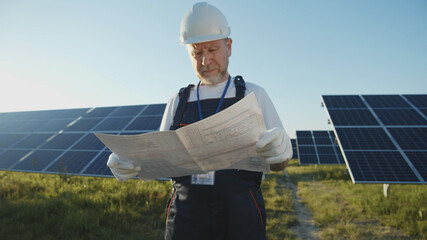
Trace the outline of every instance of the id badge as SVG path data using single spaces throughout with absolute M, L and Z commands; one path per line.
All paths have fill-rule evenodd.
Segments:
M 212 171 L 205 174 L 200 174 L 192 175 L 191 178 L 191 184 L 202 185 L 214 185 L 215 173 L 216 172 Z

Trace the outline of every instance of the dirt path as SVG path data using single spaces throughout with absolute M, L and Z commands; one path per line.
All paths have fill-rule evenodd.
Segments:
M 314 240 L 319 240 L 320 232 L 316 226 L 311 213 L 303 204 L 300 198 L 296 195 L 297 190 L 297 186 L 292 183 L 286 170 L 284 174 L 286 178 L 286 183 L 283 184 L 287 185 L 292 191 L 292 195 L 294 203 L 294 207 L 296 214 L 297 219 L 299 224 L 291 228 L 292 232 L 299 238 L 305 240 L 305 239 Z
M 286 170 L 284 170 L 285 181 L 281 180 L 279 183 L 285 188 L 292 190 L 292 196 L 294 203 L 295 212 L 298 224 L 290 229 L 295 236 L 303 240 L 320 240 L 321 232 L 315 225 L 311 211 L 303 204 L 301 199 L 297 195 L 297 186 L 293 184 Z M 360 216 L 360 218 L 351 220 L 347 222 L 361 231 L 351 233 L 358 235 L 358 239 L 405 239 L 414 239 L 409 236 L 398 229 L 391 227 L 382 225 L 379 219 L 365 216 Z M 328 187 L 323 185 L 319 182 L 312 187 L 326 191 L 327 191 Z M 341 233 L 342 239 L 346 239 L 348 237 L 347 233 Z

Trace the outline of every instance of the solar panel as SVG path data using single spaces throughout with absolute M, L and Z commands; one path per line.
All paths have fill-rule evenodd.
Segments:
M 323 104 L 326 108 L 335 131 L 340 146 L 344 154 L 344 158 L 354 183 L 398 183 L 417 184 L 426 183 L 427 179 L 427 95 L 420 94 L 416 95 L 322 95 Z
M 106 165 L 110 150 L 92 133 L 96 132 L 121 135 L 140 134 L 154 131 L 158 131 L 166 104 L 154 104 L 152 105 L 141 105 L 72 109 L 14 112 L 0 113 L 0 170 L 20 171 L 46 173 L 58 173 L 78 175 L 112 177 L 112 173 Z
M 296 139 L 291 139 L 292 148 L 293 150 L 293 154 L 292 159 L 298 159 L 298 153 L 297 148 Z
M 333 131 L 296 131 L 296 142 L 299 160 L 300 164 L 344 164 L 344 161 L 338 145 L 335 141 L 335 135 Z

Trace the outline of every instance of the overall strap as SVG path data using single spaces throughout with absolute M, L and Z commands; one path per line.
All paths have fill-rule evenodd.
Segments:
M 236 89 L 236 97 L 239 101 L 240 100 L 245 96 L 246 85 L 245 87 L 245 82 L 242 77 L 238 75 L 238 76 L 235 77 L 234 81 Z
M 175 130 L 179 128 L 180 126 L 181 121 L 186 108 L 191 89 L 196 85 L 192 84 L 189 84 L 187 87 L 183 88 L 180 89 L 179 94 L 179 101 L 177 109 L 176 109 L 173 121 L 173 126 L 172 124 L 171 130 Z
M 181 127 L 180 123 L 181 124 L 184 113 L 186 108 L 190 93 L 190 91 L 194 86 L 195 85 L 191 84 L 184 88 L 181 88 L 179 92 L 179 101 L 177 109 L 176 109 L 172 125 L 170 129 L 171 130 L 175 130 Z M 241 76 L 237 76 L 234 78 L 234 82 L 236 90 L 236 98 L 237 100 L 241 100 L 245 95 L 246 85 L 245 87 L 245 82 Z

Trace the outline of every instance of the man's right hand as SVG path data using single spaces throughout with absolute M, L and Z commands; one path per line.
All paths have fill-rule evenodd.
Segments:
M 133 163 L 122 160 L 121 160 L 113 153 L 111 153 L 107 162 L 107 166 L 108 166 L 115 177 L 120 181 L 125 181 L 138 175 L 138 173 L 141 169 L 142 168 L 138 166 L 134 166 L 134 164 Z

